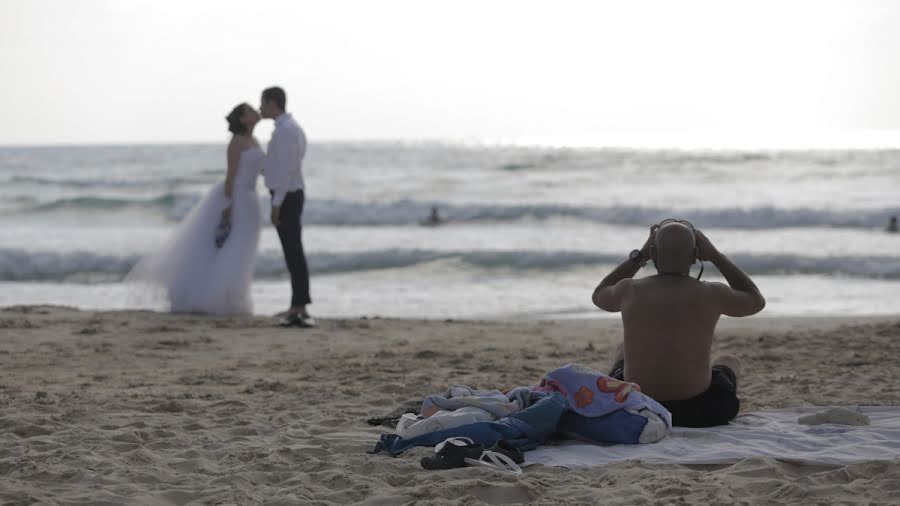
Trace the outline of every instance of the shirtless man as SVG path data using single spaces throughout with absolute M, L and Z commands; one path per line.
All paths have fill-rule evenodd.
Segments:
M 673 414 L 673 423 L 680 426 L 703 427 L 726 424 L 737 415 L 740 406 L 736 393 L 740 362 L 733 356 L 721 356 L 711 363 L 710 356 L 714 330 L 721 315 L 740 317 L 756 314 L 764 308 L 765 300 L 751 279 L 714 246 L 704 234 L 686 222 L 667 220 L 651 228 L 650 236 L 641 250 L 634 250 L 628 259 L 607 276 L 594 291 L 593 302 L 603 310 L 622 313 L 625 346 L 620 346 L 610 376 L 639 385 L 644 393 L 661 402 Z M 689 276 L 690 267 L 698 260 L 713 262 L 729 284 L 702 282 Z M 639 279 L 631 279 L 650 258 L 654 261 L 659 274 Z

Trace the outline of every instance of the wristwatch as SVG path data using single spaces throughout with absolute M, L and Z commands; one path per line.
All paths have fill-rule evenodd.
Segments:
M 642 267 L 646 266 L 646 262 L 643 258 L 643 255 L 641 251 L 637 249 L 630 251 L 629 259 L 637 263 Z

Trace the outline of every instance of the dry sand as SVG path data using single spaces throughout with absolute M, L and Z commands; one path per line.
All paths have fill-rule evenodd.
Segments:
M 398 458 L 364 453 L 386 428 L 367 426 L 367 417 L 385 414 L 456 382 L 489 389 L 534 384 L 544 372 L 572 361 L 606 369 L 622 325 L 614 319 L 551 322 L 449 322 L 370 319 L 321 321 L 317 330 L 278 329 L 269 318 L 222 318 L 131 312 L 86 312 L 54 307 L 19 307 L 0 310 L 0 498 L 4 504 L 512 504 L 808 504 L 827 503 L 900 504 L 900 460 L 827 468 L 795 465 L 766 459 L 748 459 L 732 465 L 708 466 L 653 465 L 631 462 L 576 471 L 532 466 L 520 477 L 474 468 L 426 472 L 417 463 L 427 449 L 415 449 Z M 722 321 L 715 349 L 743 357 L 745 375 L 740 394 L 744 411 L 802 405 L 900 405 L 900 317 L 873 319 L 751 319 Z

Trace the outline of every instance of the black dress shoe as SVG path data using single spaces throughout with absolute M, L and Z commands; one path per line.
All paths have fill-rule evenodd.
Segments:
M 299 315 L 295 313 L 289 313 L 279 322 L 279 326 L 284 327 L 291 327 L 298 326 L 300 321 Z
M 295 313 L 289 313 L 278 325 L 282 327 L 289 327 L 312 328 L 316 326 L 315 320 L 310 315 L 302 315 Z
M 313 328 L 316 326 L 316 322 L 311 316 L 307 314 L 308 315 L 300 315 L 299 320 L 298 326 L 302 328 Z

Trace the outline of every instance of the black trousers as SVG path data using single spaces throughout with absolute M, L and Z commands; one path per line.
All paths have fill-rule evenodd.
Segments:
M 740 401 L 736 394 L 736 375 L 731 369 L 723 365 L 714 365 L 711 369 L 711 382 L 708 390 L 690 399 L 659 402 L 672 414 L 673 425 L 677 426 L 701 428 L 722 425 L 726 425 L 737 416 L 740 406 Z M 609 374 L 609 376 L 624 382 L 624 360 L 618 360 Z
M 286 264 L 291 277 L 292 294 L 291 307 L 301 306 L 312 303 L 309 292 L 309 277 L 308 268 L 301 237 L 302 230 L 301 219 L 305 198 L 303 189 L 287 193 L 280 209 L 280 224 L 276 227 L 281 243 Z

